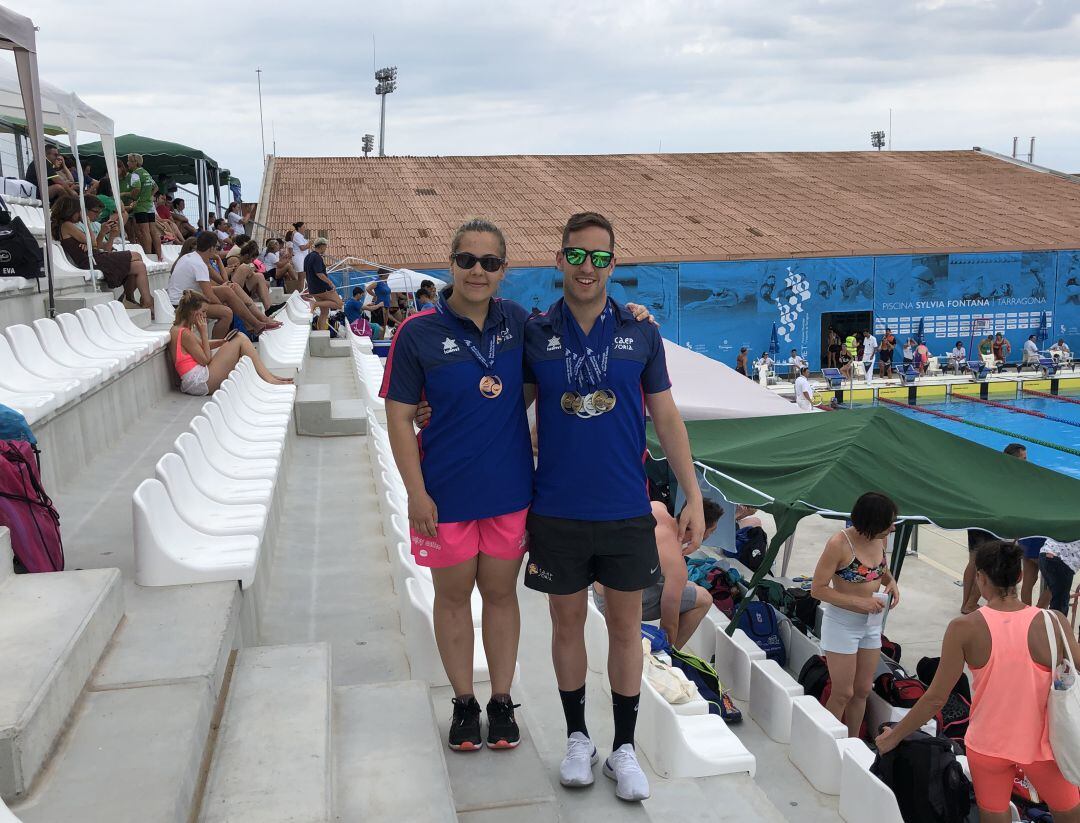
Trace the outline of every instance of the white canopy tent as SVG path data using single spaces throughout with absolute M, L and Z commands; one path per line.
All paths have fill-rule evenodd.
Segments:
M 84 221 L 86 226 L 82 164 L 79 158 L 77 136 L 80 131 L 98 134 L 105 150 L 105 161 L 114 196 L 118 197 L 120 189 L 114 139 L 114 125 L 112 120 L 88 105 L 76 95 L 65 91 L 45 81 L 39 81 L 39 99 L 42 127 L 54 127 L 65 131 L 75 159 Z M 0 115 L 19 116 L 26 110 L 21 96 L 19 74 L 15 66 L 0 60 Z M 43 206 L 47 208 L 47 189 L 41 189 L 40 181 L 30 181 L 38 185 Z M 92 240 L 88 237 L 88 254 L 93 272 Z M 43 160 L 36 163 L 39 173 L 44 172 Z M 120 227 L 121 241 L 125 241 L 122 222 Z M 96 283 L 96 279 L 91 273 L 91 280 Z M 50 222 L 46 214 L 46 226 Z
M 38 178 L 32 182 L 38 187 L 43 206 L 45 225 L 50 224 L 48 189 L 44 153 L 44 127 L 49 126 L 65 129 L 75 158 L 81 193 L 82 189 L 82 168 L 77 151 L 77 133 L 83 131 L 98 134 L 105 149 L 106 166 L 115 197 L 119 196 L 119 179 L 115 150 L 113 121 L 83 102 L 78 96 L 38 80 L 35 29 L 32 21 L 0 5 L 0 48 L 11 50 L 16 58 L 14 66 L 0 60 L 0 113 L 25 117 Z M 50 316 L 54 311 L 52 245 L 48 241 L 45 245 L 46 274 L 48 283 Z M 80 194 L 85 226 L 85 202 Z M 92 242 L 87 245 L 92 266 Z M 125 240 L 121 221 L 121 240 Z
M 724 364 L 665 339 L 664 344 L 673 397 L 684 420 L 697 420 L 741 418 L 801 413 L 797 406 L 742 375 Z

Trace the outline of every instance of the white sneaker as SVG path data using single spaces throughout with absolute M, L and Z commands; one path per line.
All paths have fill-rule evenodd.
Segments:
M 560 765 L 560 783 L 567 787 L 581 787 L 591 785 L 594 781 L 594 776 L 592 768 L 599 760 L 598 752 L 588 737 L 580 732 L 574 732 L 568 737 L 566 754 Z
M 626 743 L 611 754 L 604 764 L 603 771 L 604 775 L 616 781 L 616 796 L 622 800 L 631 801 L 639 801 L 649 798 L 650 791 L 647 779 L 638 762 L 634 748 L 631 743 Z

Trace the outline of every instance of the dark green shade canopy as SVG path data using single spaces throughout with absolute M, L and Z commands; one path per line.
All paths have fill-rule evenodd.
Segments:
M 215 161 L 200 150 L 182 144 L 145 137 L 134 134 L 126 134 L 115 138 L 117 156 L 122 158 L 131 153 L 143 155 L 145 169 L 156 181 L 163 175 L 178 184 L 197 184 L 196 162 L 205 159 L 210 175 L 209 184 L 213 186 L 213 173 L 218 170 L 221 185 L 227 185 L 229 178 L 228 170 L 220 169 Z M 88 160 L 94 173 L 104 177 L 105 168 L 102 144 L 98 141 L 79 145 L 80 158 Z
M 1080 540 L 1080 481 L 918 422 L 887 408 L 877 407 L 825 413 L 687 422 L 693 458 L 705 468 L 706 479 L 731 501 L 755 505 L 775 516 L 777 532 L 770 546 L 769 562 L 802 518 L 818 512 L 848 514 L 856 499 L 867 490 L 887 493 L 897 504 L 901 517 L 925 520 L 947 529 L 980 528 L 1007 539 L 1041 535 L 1064 541 Z M 652 426 L 647 433 L 651 455 L 663 455 Z

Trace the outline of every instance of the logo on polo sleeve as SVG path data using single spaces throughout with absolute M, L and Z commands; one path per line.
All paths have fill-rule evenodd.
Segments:
M 458 345 L 454 339 L 447 337 L 443 342 L 443 354 L 449 354 L 458 352 L 460 349 Z

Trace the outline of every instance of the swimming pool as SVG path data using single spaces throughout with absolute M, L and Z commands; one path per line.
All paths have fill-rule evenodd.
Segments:
M 1018 398 L 1002 401 L 1005 405 L 1049 415 L 1059 420 L 1038 417 L 963 399 L 952 399 L 948 402 L 919 404 L 919 408 L 945 413 L 975 423 L 987 425 L 1010 432 L 1013 436 L 977 428 L 967 423 L 930 415 L 899 405 L 889 404 L 894 410 L 925 423 L 1000 451 L 1011 442 L 1021 442 L 1027 447 L 1029 461 L 1080 479 L 1080 456 L 1044 446 L 1027 439 L 1032 438 L 1080 451 L 1080 405 L 1066 400 L 1042 397 L 1024 396 Z M 1077 395 L 1067 395 L 1079 399 Z

